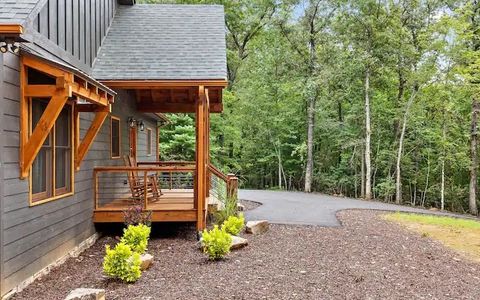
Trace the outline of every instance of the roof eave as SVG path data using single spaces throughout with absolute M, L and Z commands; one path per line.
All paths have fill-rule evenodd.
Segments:
M 220 87 L 224 88 L 228 86 L 228 81 L 225 79 L 200 79 L 178 80 L 102 80 L 98 80 L 103 84 L 111 88 L 138 89 L 162 88 L 175 87 L 194 87 L 198 86 L 213 87 Z

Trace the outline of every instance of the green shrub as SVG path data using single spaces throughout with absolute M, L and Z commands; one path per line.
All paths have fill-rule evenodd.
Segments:
M 226 232 L 232 235 L 238 235 L 244 226 L 245 219 L 244 218 L 243 214 L 240 214 L 239 217 L 234 216 L 230 216 L 223 222 L 222 227 Z
M 137 225 L 129 225 L 125 230 L 124 228 L 124 233 L 120 241 L 120 242 L 125 244 L 129 246 L 135 252 L 142 254 L 146 251 L 148 244 L 148 240 L 151 232 L 151 228 L 143 224 L 139 224 Z
M 217 224 L 222 224 L 231 216 L 237 216 L 238 212 L 237 202 L 237 198 L 235 197 L 229 197 L 224 200 L 222 200 L 223 204 L 223 209 L 216 212 L 215 211 L 214 217 Z
M 204 251 L 208 256 L 210 260 L 216 260 L 221 259 L 230 252 L 230 248 L 232 240 L 231 235 L 226 232 L 223 228 L 221 230 L 216 224 L 213 229 L 209 231 L 205 229 L 202 236 Z
M 120 279 L 126 282 L 135 282 L 141 276 L 140 263 L 141 265 L 140 254 L 133 252 L 129 246 L 123 243 L 118 243 L 114 249 L 110 249 L 109 245 L 106 246 L 106 254 L 104 258 L 103 265 L 104 273 L 111 277 Z

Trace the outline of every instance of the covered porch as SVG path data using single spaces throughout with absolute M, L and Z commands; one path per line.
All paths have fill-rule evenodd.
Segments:
M 196 222 L 198 231 L 205 228 L 208 209 L 216 209 L 222 206 L 223 201 L 229 197 L 235 196 L 238 184 L 237 179 L 233 174 L 226 175 L 210 163 L 209 142 L 210 112 L 222 112 L 222 90 L 226 85 L 225 81 L 212 81 L 196 82 L 192 81 L 174 82 L 163 81 L 149 82 L 141 81 L 137 82 L 103 81 L 104 84 L 115 90 L 126 90 L 131 94 L 135 95 L 136 107 L 140 113 L 195 113 L 195 161 L 160 161 L 157 153 L 156 160 L 136 161 L 136 126 L 132 127 L 133 132 L 130 136 L 130 162 L 122 166 L 101 166 L 94 168 L 94 223 L 124 222 L 126 212 L 133 207 L 140 207 L 151 216 L 151 222 Z

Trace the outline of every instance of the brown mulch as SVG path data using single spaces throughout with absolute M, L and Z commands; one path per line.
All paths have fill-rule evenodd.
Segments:
M 253 201 L 247 200 L 239 200 L 242 205 L 244 205 L 246 211 L 252 210 L 262 205 L 261 203 Z
M 338 213 L 344 227 L 330 228 L 302 226 L 271 225 L 270 231 L 260 236 L 247 236 L 251 244 L 244 249 L 231 253 L 227 260 L 216 262 L 208 262 L 196 246 L 195 237 L 191 228 L 168 231 L 163 228 L 153 228 L 156 233 L 161 232 L 163 236 L 152 239 L 149 250 L 155 257 L 155 264 L 134 284 L 124 284 L 102 276 L 101 266 L 105 243 L 114 243 L 114 238 L 104 237 L 79 257 L 71 259 L 43 279 L 35 282 L 14 299 L 63 299 L 71 289 L 81 287 L 106 288 L 107 299 L 480 299 L 480 264 L 469 261 L 427 237 L 407 231 L 398 225 L 382 220 L 379 216 L 380 212 L 351 210 Z

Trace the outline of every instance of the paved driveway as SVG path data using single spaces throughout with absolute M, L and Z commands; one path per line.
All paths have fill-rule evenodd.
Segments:
M 249 200 L 263 203 L 258 208 L 246 212 L 246 220 L 253 220 L 266 219 L 273 223 L 330 226 L 337 226 L 341 225 L 336 217 L 336 212 L 341 210 L 350 209 L 368 209 L 392 211 L 402 211 L 457 216 L 449 213 L 433 212 L 428 210 L 372 201 L 367 201 L 349 198 L 342 198 L 319 194 L 310 194 L 299 192 L 271 191 L 254 190 L 239 190 L 239 198 L 243 200 Z

